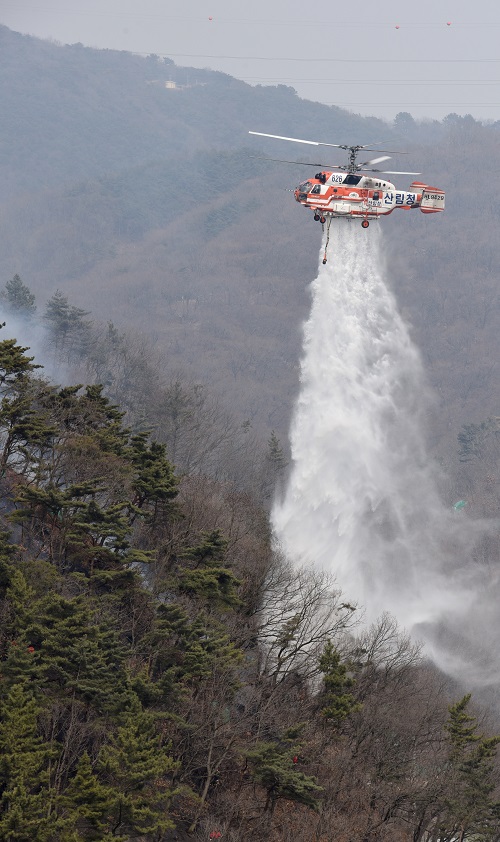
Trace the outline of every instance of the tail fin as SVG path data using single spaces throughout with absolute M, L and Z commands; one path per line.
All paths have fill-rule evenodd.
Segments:
M 444 210 L 445 206 L 445 192 L 437 188 L 426 186 L 422 193 L 420 208 L 423 213 L 436 213 Z

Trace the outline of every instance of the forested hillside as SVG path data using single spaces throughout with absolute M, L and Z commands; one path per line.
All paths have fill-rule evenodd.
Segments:
M 393 160 L 394 168 L 421 170 L 425 180 L 447 190 L 447 211 L 439 218 L 397 214 L 382 222 L 388 260 L 387 271 L 405 318 L 410 321 L 438 402 L 429 427 L 432 449 L 453 477 L 450 499 L 470 483 L 457 457 L 457 439 L 464 425 L 481 424 L 499 413 L 500 375 L 495 362 L 499 352 L 498 257 L 494 233 L 499 219 L 489 175 L 499 167 L 498 125 L 483 126 L 472 119 L 450 116 L 442 122 L 416 122 L 403 109 L 393 125 L 299 99 L 290 87 L 251 87 L 224 74 L 180 68 L 168 61 L 41 41 L 0 28 L 1 105 L 0 162 L 3 189 L 0 204 L 0 268 L 5 281 L 18 273 L 36 296 L 39 315 L 57 289 L 104 328 L 109 320 L 120 330 L 142 332 L 154 346 L 167 380 L 181 372 L 190 380 L 209 384 L 238 416 L 266 440 L 273 429 L 285 441 L 298 378 L 302 323 L 309 306 L 307 286 L 316 274 L 321 231 L 288 192 L 308 170 L 250 158 L 263 153 L 281 158 L 282 150 L 276 142 L 247 137 L 249 129 L 342 142 L 382 141 L 410 154 Z M 484 493 L 475 487 L 470 495 L 473 505 Z M 167 79 L 179 85 L 174 90 L 163 87 Z
M 248 137 L 248 129 L 342 143 L 379 141 L 410 154 L 394 161 L 394 169 L 421 169 L 424 180 L 447 190 L 447 210 L 443 215 L 400 214 L 383 221 L 388 278 L 421 352 L 436 396 L 428 421 L 432 455 L 446 467 L 443 494 L 469 501 L 463 513 L 497 518 L 499 498 L 500 337 L 498 215 L 490 174 L 500 164 L 499 127 L 452 115 L 442 122 L 415 122 L 403 109 L 393 125 L 301 100 L 290 87 L 252 87 L 223 74 L 177 67 L 171 60 L 44 42 L 0 28 L 0 177 L 0 347 L 0 838 L 10 842 L 166 842 L 209 839 L 323 842 L 500 842 L 499 731 L 464 689 L 444 680 L 388 615 L 366 630 L 361 609 L 349 603 L 325 572 L 295 569 L 271 546 L 268 507 L 286 472 L 288 424 L 298 384 L 302 324 L 309 307 L 308 286 L 316 274 L 321 232 L 289 192 L 308 170 L 250 156 L 286 157 L 273 142 Z M 495 526 L 480 547 L 493 570 L 499 556 Z
M 349 133 L 357 132 L 361 126 L 380 132 L 384 124 L 376 120 L 366 120 L 341 110 L 302 102 L 291 88 L 253 88 L 222 73 L 176 67 L 170 59 L 144 58 L 123 52 L 85 48 L 80 44 L 62 46 L 13 32 L 0 25 L 0 63 L 4 82 L 0 96 L 3 117 L 0 168 L 4 196 L 77 181 L 124 170 L 135 165 L 175 158 L 178 166 L 204 148 L 232 149 L 240 147 L 250 124 L 282 119 L 289 128 L 305 113 L 323 131 L 341 128 Z M 170 80 L 178 82 L 180 90 L 165 90 L 164 82 Z
M 8 842 L 75 842 L 262 839 L 271 842 L 350 840 L 397 842 L 449 842 L 457 838 L 500 840 L 496 748 L 500 741 L 474 713 L 469 695 L 456 699 L 388 616 L 370 629 L 359 634 L 356 607 L 346 603 L 325 574 L 292 568 L 270 549 L 267 516 L 250 495 L 202 475 L 176 474 L 163 447 L 146 432 L 132 432 L 99 386 L 54 386 L 45 380 L 29 353 L 2 329 L 0 345 L 0 487 L 0 837 Z
M 302 136 L 306 125 L 315 138 L 346 141 L 384 138 L 411 152 L 411 165 L 447 191 L 447 211 L 440 219 L 412 215 L 383 221 L 389 274 L 405 317 L 410 321 L 439 401 L 430 423 L 431 443 L 452 477 L 450 496 L 466 494 L 484 511 L 485 489 L 457 459 L 457 438 L 465 424 L 481 425 L 497 414 L 500 383 L 495 359 L 498 353 L 498 254 L 493 235 L 498 213 L 483 162 L 497 168 L 498 128 L 451 116 L 442 123 L 416 123 L 402 112 L 393 126 L 301 100 L 289 88 L 252 88 L 223 74 L 182 69 L 168 61 L 43 42 L 2 29 L 0 59 L 3 77 L 0 169 L 3 187 L 0 209 L 0 265 L 5 281 L 18 272 L 36 295 L 40 316 L 48 299 L 59 289 L 103 329 L 107 320 L 124 330 L 147 334 L 168 382 L 178 377 L 204 383 L 224 397 L 229 409 L 265 440 L 274 430 L 285 443 L 297 381 L 301 339 L 300 326 L 309 306 L 307 286 L 315 275 L 320 232 L 287 192 L 303 175 L 303 169 L 268 163 L 248 157 L 266 150 L 276 156 L 276 145 L 247 138 L 248 128 Z M 165 79 L 176 81 L 179 89 L 165 90 Z

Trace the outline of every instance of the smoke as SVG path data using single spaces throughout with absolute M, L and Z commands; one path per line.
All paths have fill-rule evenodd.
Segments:
M 345 223 L 332 226 L 333 240 L 329 265 L 320 265 L 318 276 L 311 286 L 312 310 L 305 327 L 300 393 L 291 428 L 292 467 L 284 497 L 273 505 L 272 520 L 275 536 L 284 551 L 299 564 L 307 563 L 332 572 L 347 599 L 357 601 L 368 624 L 387 610 L 414 636 L 424 642 L 427 652 L 442 669 L 455 678 L 471 680 L 477 686 L 495 683 L 500 675 L 495 639 L 498 627 L 494 609 L 500 592 L 498 577 L 494 578 L 486 565 L 477 562 L 475 547 L 484 535 L 486 526 L 452 510 L 452 501 L 440 500 L 436 473 L 426 451 L 423 429 L 430 398 L 421 361 L 385 281 L 379 226 L 365 230 Z
M 25 316 L 21 313 L 12 311 L 6 302 L 0 299 L 0 325 L 5 323 L 0 332 L 0 341 L 8 339 L 14 339 L 22 346 L 28 348 L 27 355 L 34 358 L 33 362 L 42 367 L 34 373 L 55 384 L 64 385 L 79 381 L 74 379 L 68 365 L 59 359 L 51 345 L 49 333 L 40 321 L 37 315 Z

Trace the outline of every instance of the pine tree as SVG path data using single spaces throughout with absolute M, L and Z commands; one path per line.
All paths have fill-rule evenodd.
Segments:
M 66 349 L 71 354 L 82 355 L 89 348 L 91 337 L 91 322 L 84 318 L 90 314 L 82 309 L 69 304 L 68 299 L 60 290 L 57 290 L 47 303 L 44 318 L 50 331 L 55 349 L 59 350 Z
M 182 557 L 192 564 L 179 571 L 178 586 L 180 591 L 194 597 L 198 597 L 215 606 L 218 610 L 234 608 L 242 604 L 236 592 L 241 583 L 223 562 L 226 556 L 228 543 L 219 529 L 208 533 L 204 533 L 200 544 L 183 550 Z
M 288 464 L 287 460 L 275 431 L 273 430 L 267 443 L 267 450 L 263 464 L 262 493 L 265 499 L 272 497 L 276 492 L 277 487 L 282 480 L 285 474 L 285 470 Z
M 7 339 L 0 342 L 0 393 L 2 396 L 8 391 L 8 387 L 17 382 L 36 369 L 42 368 L 41 366 L 33 363 L 34 357 L 28 357 L 25 353 L 29 348 L 20 346 L 15 339 Z M 5 323 L 1 323 L 0 328 L 5 327 Z
M 45 745 L 43 740 L 37 733 L 37 717 L 40 710 L 31 693 L 21 683 L 13 686 L 0 708 L 0 838 L 6 842 L 50 842 L 54 839 L 57 820 L 53 809 L 55 794 L 50 790 L 49 765 L 54 758 L 54 747 Z
M 33 472 L 37 470 L 41 458 L 52 444 L 55 430 L 39 403 L 43 398 L 46 387 L 42 382 L 22 377 L 8 389 L 9 393 L 4 396 L 0 408 L 0 429 L 3 440 L 0 462 L 2 473 L 10 465 L 18 475 L 33 477 Z
M 319 804 L 317 796 L 322 790 L 313 777 L 307 775 L 298 769 L 297 759 L 301 751 L 301 745 L 296 740 L 297 733 L 300 727 L 288 730 L 279 742 L 258 742 L 254 749 L 244 752 L 250 766 L 251 778 L 266 789 L 266 801 L 264 809 L 272 815 L 278 799 L 287 799 L 307 806 L 316 810 Z
M 171 801 L 174 795 L 170 779 L 177 765 L 170 756 L 167 748 L 161 745 L 155 729 L 153 716 L 145 712 L 136 696 L 131 696 L 129 710 L 121 716 L 121 723 L 100 751 L 98 767 L 100 776 L 114 793 L 110 828 L 113 834 L 120 832 L 146 834 L 159 834 L 175 826 L 169 813 Z
M 155 523 L 158 516 L 177 515 L 177 510 L 173 502 L 178 494 L 178 481 L 172 466 L 166 457 L 166 450 L 164 445 L 154 441 L 147 445 L 148 433 L 142 433 L 132 437 L 129 449 L 129 456 L 134 469 L 134 477 L 131 484 L 135 494 L 132 502 L 148 519 L 150 523 Z
M 3 615 L 4 621 L 0 632 L 3 652 L 3 660 L 0 677 L 0 695 L 4 698 L 14 685 L 22 684 L 25 688 L 29 685 L 32 692 L 37 692 L 40 676 L 37 662 L 34 656 L 34 649 L 27 630 L 37 610 L 37 602 L 34 589 L 28 585 L 25 576 L 9 559 L 3 568 L 5 578 L 4 605 Z
M 324 717 L 334 726 L 338 726 L 351 714 L 359 710 L 361 706 L 348 691 L 354 685 L 354 681 L 348 674 L 348 667 L 341 663 L 341 657 L 332 642 L 328 640 L 319 661 L 319 667 L 323 675 L 324 690 L 321 696 L 321 700 L 324 705 L 321 712 Z
M 0 600 L 5 599 L 9 585 L 10 586 L 13 567 L 13 562 L 17 547 L 10 542 L 10 534 L 6 531 L 0 529 Z
M 90 601 L 83 596 L 67 599 L 53 592 L 44 597 L 37 605 L 37 614 L 26 629 L 34 649 L 34 657 L 46 691 L 61 701 L 76 699 L 81 704 L 92 708 L 95 714 L 102 715 L 115 712 L 123 708 L 128 694 L 127 679 L 124 667 L 124 647 L 104 617 L 100 622 L 95 616 Z
M 123 413 L 103 395 L 101 386 L 88 386 L 81 395 L 79 386 L 57 389 L 41 386 L 38 392 L 28 391 L 21 401 L 4 401 L 0 418 L 5 428 L 3 462 L 30 476 L 30 482 L 18 484 L 15 497 L 16 511 L 11 514 L 11 520 L 22 527 L 25 543 L 34 545 L 61 569 L 79 571 L 93 578 L 95 587 L 107 590 L 133 583 L 135 574 L 132 565 L 137 562 L 148 563 L 155 551 L 133 545 L 136 537 L 140 538 L 139 523 L 154 525 L 158 518 L 178 517 L 175 499 L 178 492 L 177 479 L 161 445 L 155 442 L 148 443 L 146 434 L 131 436 L 129 430 L 123 426 Z
M 0 340 L 0 437 L 2 441 L 2 451 L 0 457 L 0 475 L 4 475 L 9 459 L 14 458 L 16 469 L 19 469 L 18 461 L 24 445 L 39 445 L 44 443 L 50 434 L 42 414 L 35 411 L 33 405 L 45 387 L 42 383 L 33 380 L 30 375 L 41 366 L 33 362 L 34 358 L 26 355 L 27 347 L 20 346 L 15 339 Z M 21 461 L 28 461 L 25 454 Z
M 275 477 L 282 473 L 288 464 L 287 460 L 284 453 L 279 440 L 274 430 L 273 430 L 268 441 L 268 448 L 267 459 Z
M 446 727 L 449 744 L 449 757 L 451 792 L 447 800 L 446 817 L 440 829 L 440 838 L 447 839 L 452 837 L 459 842 L 477 837 L 483 840 L 496 838 L 500 819 L 500 803 L 492 798 L 496 783 L 494 772 L 494 760 L 500 740 L 500 736 L 486 737 L 478 733 L 478 724 L 476 718 L 467 711 L 471 696 L 467 694 L 459 702 L 449 707 L 449 718 Z
M 159 605 L 156 626 L 146 638 L 151 654 L 151 674 L 163 689 L 169 700 L 180 698 L 183 688 L 198 686 L 203 680 L 218 674 L 225 676 L 225 686 L 230 695 L 237 683 L 236 670 L 242 659 L 242 652 L 231 640 L 225 628 L 215 620 L 203 613 L 198 613 L 192 621 L 185 608 L 175 603 Z
M 114 797 L 114 792 L 100 782 L 93 769 L 88 752 L 84 751 L 78 763 L 75 773 L 65 790 L 60 802 L 60 811 L 64 818 L 65 830 L 62 842 L 66 839 L 70 842 L 101 842 L 105 838 L 109 829 Z
M 36 311 L 35 296 L 23 282 L 17 272 L 10 281 L 6 282 L 2 296 L 10 310 L 14 313 L 30 318 L 34 315 Z

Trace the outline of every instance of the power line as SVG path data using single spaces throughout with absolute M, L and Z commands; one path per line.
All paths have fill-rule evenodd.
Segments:
M 500 80 L 489 80 L 485 81 L 477 80 L 438 80 L 416 79 L 396 80 L 378 79 L 342 80 L 334 79 L 330 80 L 322 79 L 299 79 L 292 77 L 239 77 L 240 81 L 251 82 L 261 81 L 270 83 L 275 82 L 288 82 L 318 84 L 338 85 L 385 84 L 393 86 L 420 85 L 428 85 L 432 84 L 443 85 L 471 85 L 475 86 L 496 85 L 500 84 Z
M 73 8 L 69 9 L 44 5 L 36 7 L 35 11 L 52 13 L 60 17 L 70 15 L 70 16 L 131 18 L 186 22 L 207 22 L 223 24 L 238 24 L 268 26 L 320 26 L 323 30 L 328 27 L 341 28 L 354 28 L 359 30 L 361 26 L 372 28 L 381 28 L 398 26 L 408 28 L 447 27 L 451 29 L 477 27 L 491 27 L 500 25 L 499 21 L 480 21 L 476 20 L 468 21 L 449 21 L 445 19 L 421 21 L 401 20 L 366 20 L 327 20 L 295 19 L 290 16 L 284 16 L 278 19 L 266 18 L 233 18 L 215 15 L 209 16 L 181 16 L 160 14 L 141 11 L 137 12 L 120 10 L 111 11 L 100 8 L 82 10 Z M 4 0 L 3 5 L 4 10 L 19 11 L 19 4 Z
M 405 100 L 404 104 L 400 103 L 377 102 L 372 101 L 368 102 L 323 102 L 317 104 L 335 106 L 344 108 L 359 107 L 378 107 L 391 108 L 407 110 L 412 107 L 441 108 L 457 109 L 470 108 L 478 109 L 479 108 L 496 108 L 500 107 L 500 102 L 490 103 L 480 103 L 476 102 L 470 103 L 442 103 L 416 102 L 408 102 Z
M 374 59 L 365 57 L 353 59 L 333 58 L 322 57 L 318 58 L 264 56 L 244 56 L 174 53 L 166 53 L 152 53 L 163 58 L 192 58 L 215 59 L 242 60 L 267 61 L 276 61 L 281 62 L 286 61 L 308 63 L 330 63 L 369 64 L 381 63 L 384 64 L 416 64 L 423 63 L 427 64 L 438 63 L 452 64 L 461 63 L 500 63 L 500 58 L 492 59 L 417 59 Z M 133 54 L 144 56 L 152 55 L 151 52 L 134 52 Z

